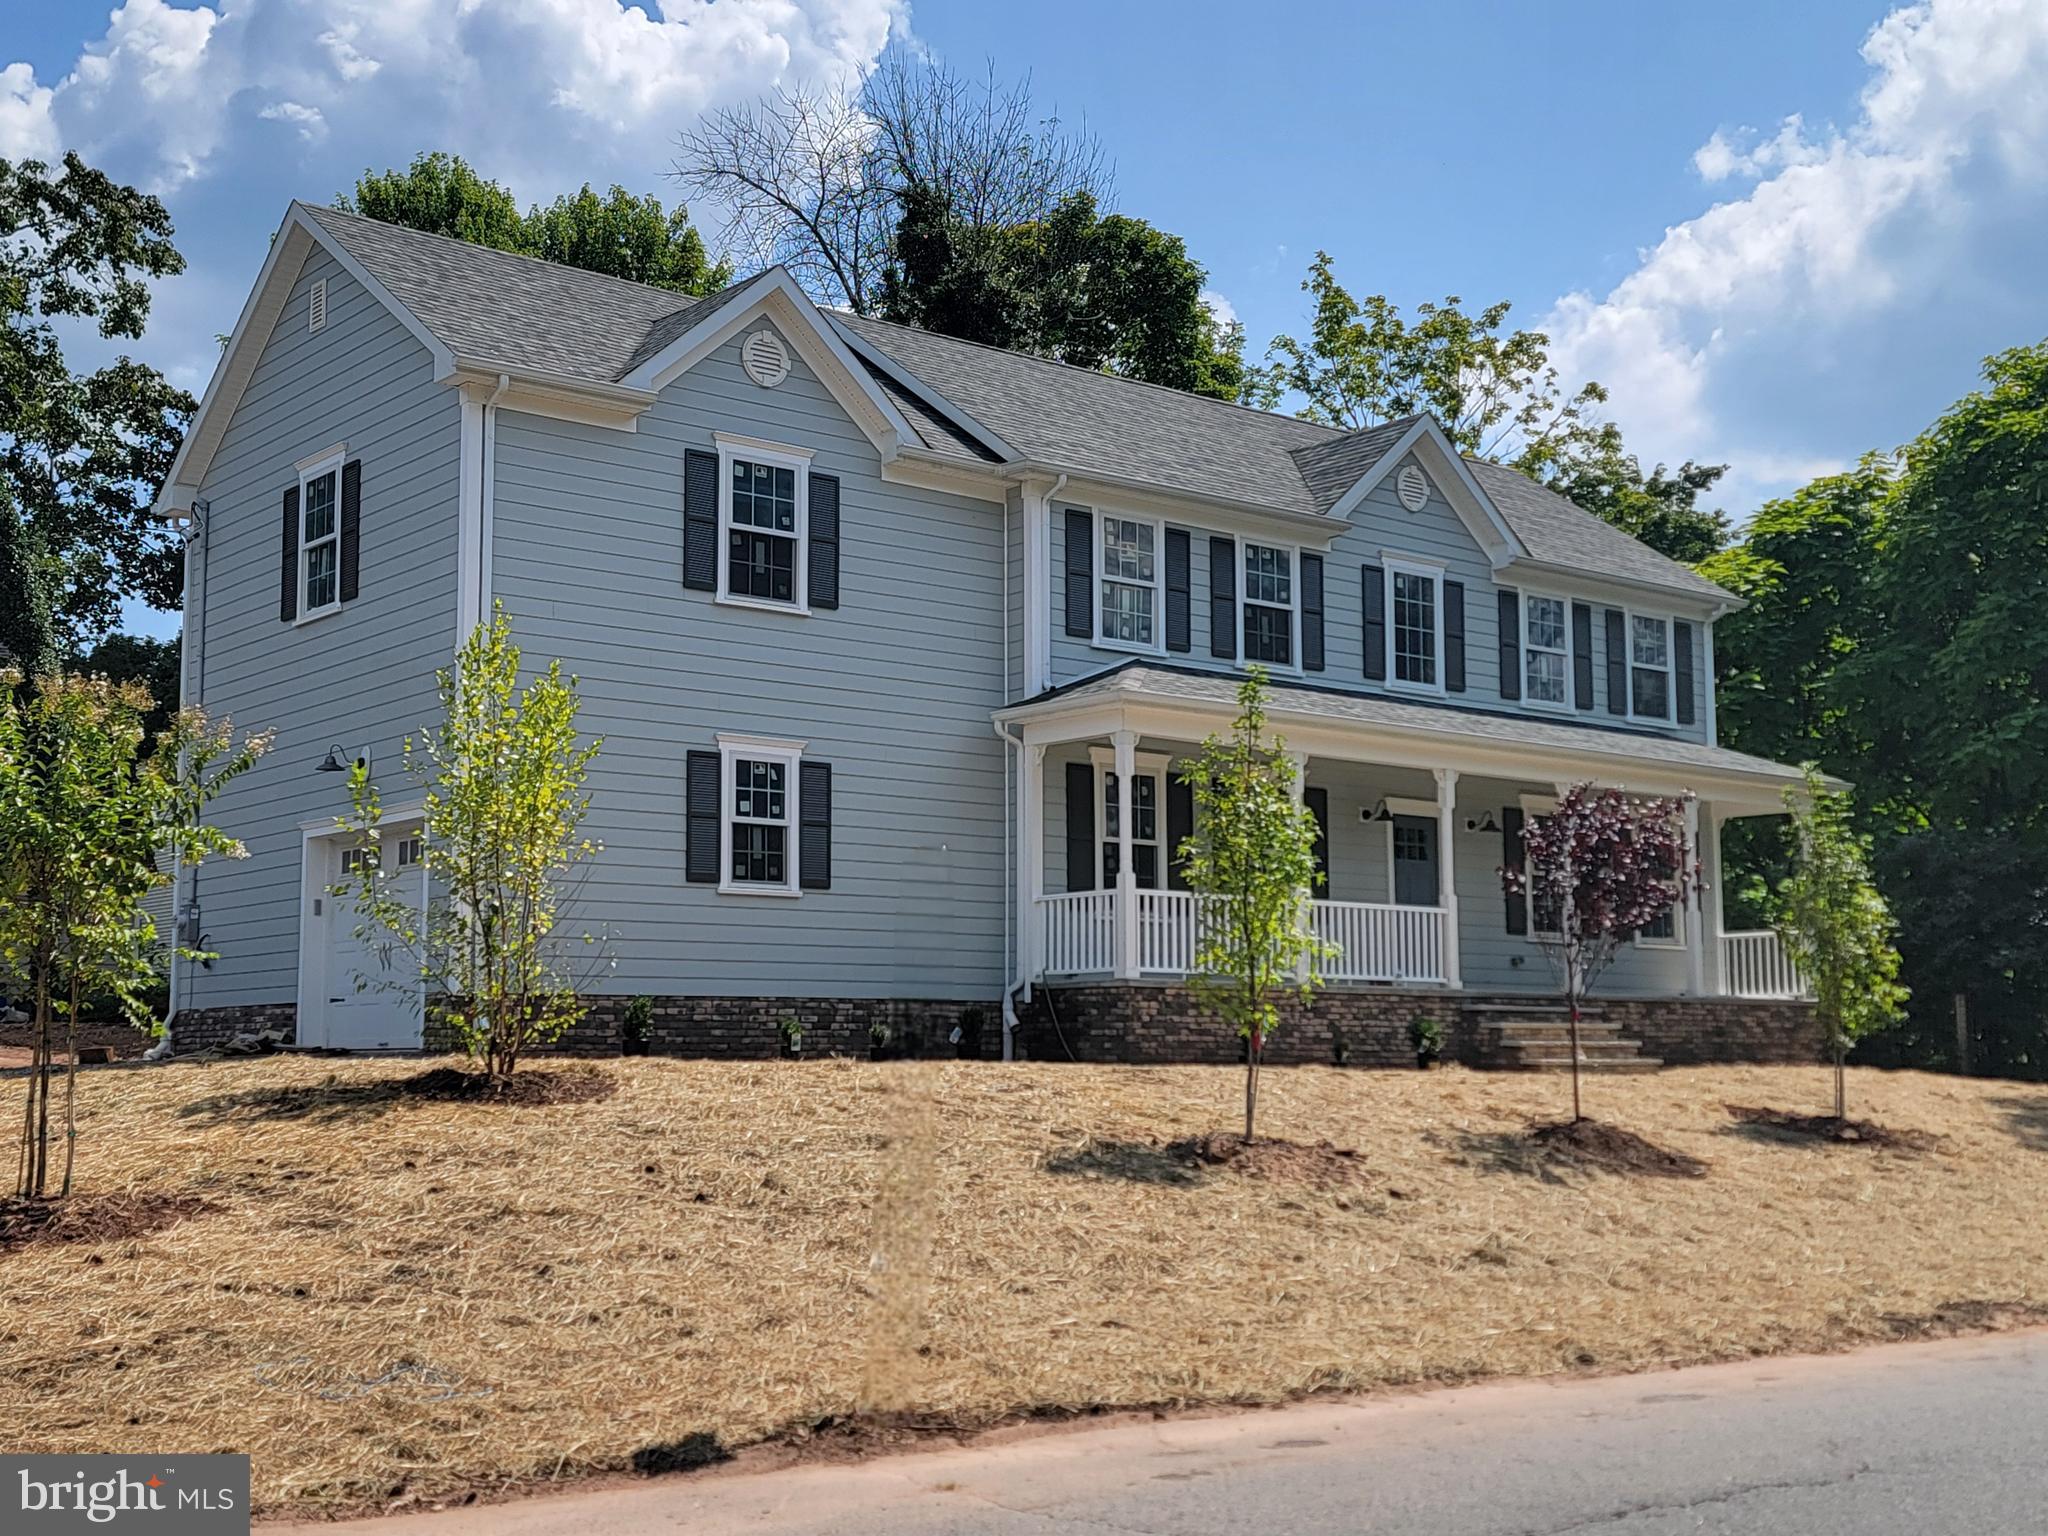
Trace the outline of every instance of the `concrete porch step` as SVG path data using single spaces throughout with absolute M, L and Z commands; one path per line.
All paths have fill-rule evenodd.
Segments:
M 1660 1059 L 1637 1054 L 1595 1055 L 1582 1053 L 1579 1062 L 1580 1071 L 1616 1075 L 1647 1073 L 1657 1071 L 1663 1065 Z M 1569 1072 L 1573 1060 L 1568 1052 L 1553 1053 L 1515 1053 L 1498 1058 L 1488 1063 L 1493 1070 L 1541 1072 Z

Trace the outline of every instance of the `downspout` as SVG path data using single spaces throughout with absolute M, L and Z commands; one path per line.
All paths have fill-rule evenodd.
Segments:
M 481 452 L 478 541 L 479 545 L 477 611 L 479 623 L 489 624 L 492 617 L 494 539 L 495 418 L 499 400 L 509 388 L 509 374 L 500 373 L 494 391 L 484 403 L 481 426 Z
M 1046 590 L 1041 595 L 1040 625 L 1046 636 L 1045 670 L 1032 691 L 1043 690 L 1052 686 L 1050 589 L 1051 579 L 1051 533 L 1055 501 L 1068 482 L 1069 477 L 1066 472 L 1061 472 L 1044 498 L 1045 517 L 1043 534 L 1044 558 L 1040 563 L 1045 574 Z
M 1025 744 L 1001 722 L 993 722 L 994 732 L 1006 743 L 1005 762 L 1005 785 L 1004 936 L 1006 983 L 1002 997 L 1003 1062 L 1014 1062 L 1014 1040 L 1017 1023 L 1016 996 L 1027 984 L 1023 974 L 1023 958 L 1015 924 L 1017 879 L 1014 862 L 1022 857 L 1023 848 L 1014 846 L 1014 823 L 1017 811 L 1012 783 L 1012 762 L 1020 763 Z
M 204 703 L 208 577 L 207 560 L 210 535 L 210 500 L 194 497 L 191 514 L 198 534 L 196 545 L 188 532 L 185 542 L 186 566 L 185 594 L 189 599 L 196 584 L 198 604 L 188 604 L 186 631 L 180 643 L 188 648 L 180 673 L 180 709 Z M 185 912 L 196 910 L 198 895 L 198 868 L 187 869 L 180 861 L 172 870 L 171 935 L 166 953 L 168 1004 L 161 1037 L 144 1053 L 147 1060 L 163 1060 L 173 1053 L 172 1030 L 180 1009 L 180 972 L 178 951 Z M 197 607 L 195 634 L 190 609 Z M 190 970 L 188 961 L 184 980 L 189 989 Z

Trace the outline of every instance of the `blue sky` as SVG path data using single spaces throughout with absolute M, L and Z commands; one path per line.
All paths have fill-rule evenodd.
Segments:
M 143 356 L 199 390 L 288 198 L 329 199 L 364 167 L 403 164 L 418 148 L 451 148 L 532 199 L 593 179 L 664 194 L 672 136 L 708 106 L 748 97 L 781 79 L 838 77 L 905 32 L 959 63 L 1033 72 L 1039 98 L 1098 130 L 1115 158 L 1120 206 L 1184 236 L 1223 302 L 1246 323 L 1254 352 L 1302 319 L 1301 273 L 1320 246 L 1357 293 L 1513 301 L 1516 321 L 1551 329 L 1566 380 L 1602 379 L 1629 441 L 1647 459 L 1730 462 L 1724 505 L 1737 516 L 1806 478 L 1907 438 L 1973 382 L 1983 353 L 2048 335 L 2048 288 L 2037 275 L 2048 236 L 2048 6 L 2034 0 L 1615 3 L 1156 5 L 859 0 L 671 0 L 666 19 L 596 0 L 214 0 L 210 9 L 182 0 L 15 0 L 0 39 L 0 156 L 77 149 L 111 172 L 163 193 L 193 270 L 163 287 Z

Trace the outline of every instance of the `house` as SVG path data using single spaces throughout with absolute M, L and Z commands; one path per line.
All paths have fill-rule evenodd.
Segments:
M 1273 723 L 1304 763 L 1304 793 L 1327 834 L 1315 926 L 1336 948 L 1317 1018 L 1387 1047 L 1418 1008 L 1477 1016 L 1551 990 L 1541 915 L 1502 895 L 1498 871 L 1564 783 L 1590 778 L 1650 794 L 1692 791 L 1709 890 L 1729 819 L 1778 814 L 1795 770 L 1716 745 L 1712 626 L 1734 598 L 1510 469 L 1464 458 L 1426 417 L 1347 432 L 819 308 L 778 267 L 700 300 L 295 203 L 284 220 L 162 494 L 160 510 L 196 512 L 189 538 L 185 699 L 277 732 L 277 747 L 218 808 L 251 857 L 180 877 L 179 916 L 219 957 L 176 978 L 180 1044 L 255 1025 L 291 1024 L 303 1044 L 395 1048 L 420 1042 L 418 1003 L 394 974 L 327 889 L 354 857 L 341 764 L 367 760 L 398 832 L 392 878 L 419 881 L 418 792 L 399 771 L 402 738 L 435 711 L 435 672 L 498 602 L 530 659 L 559 658 L 581 681 L 585 728 L 602 737 L 588 831 L 602 842 L 573 919 L 610 933 L 616 971 L 591 981 L 596 1045 L 636 993 L 655 997 L 658 1048 L 766 1052 L 791 1012 L 827 1036 L 890 1020 L 938 1035 L 977 1004 L 1032 1050 L 1149 1058 L 1232 1049 L 1196 1019 L 1185 987 L 1198 914 L 1172 853 L 1192 822 L 1174 765 L 1227 723 L 1247 664 L 1271 671 Z M 1725 933 L 1717 895 L 1632 941 L 1608 979 L 1609 1009 L 1667 1056 L 1805 1049 L 1798 981 L 1772 933 Z

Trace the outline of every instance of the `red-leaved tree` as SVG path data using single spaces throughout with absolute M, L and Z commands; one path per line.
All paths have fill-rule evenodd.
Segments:
M 1580 1077 L 1581 1001 L 1614 959 L 1622 942 L 1695 899 L 1701 888 L 1696 852 L 1686 843 L 1686 798 L 1645 799 L 1582 782 L 1565 790 L 1550 813 L 1530 816 L 1523 833 L 1524 865 L 1500 870 L 1506 892 L 1526 899 L 1531 933 L 1541 938 L 1569 1010 L 1573 1119 L 1582 1119 Z

